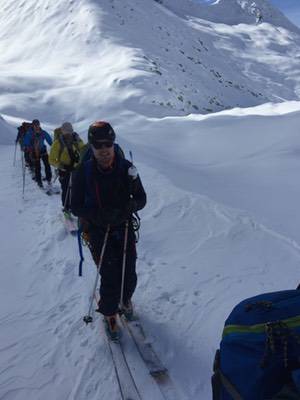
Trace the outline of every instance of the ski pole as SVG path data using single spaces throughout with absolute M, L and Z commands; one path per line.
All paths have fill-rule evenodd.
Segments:
M 126 267 L 127 249 L 128 235 L 128 231 L 129 221 L 127 220 L 126 222 L 124 240 L 123 258 L 122 269 L 122 277 L 121 286 L 120 305 L 119 307 L 121 311 L 122 311 L 124 307 L 124 292 L 125 274 Z
M 63 209 L 66 210 L 66 207 L 69 196 L 70 198 L 69 205 L 71 202 L 71 196 L 72 180 L 72 175 L 70 172 L 70 175 L 67 189 L 64 205 Z
M 69 186 L 69 205 L 71 205 L 72 195 L 72 172 L 70 173 Z
M 129 167 L 128 171 L 128 175 L 130 178 L 130 184 L 129 188 L 130 196 L 131 200 L 133 197 L 133 188 L 134 182 L 138 177 L 138 173 L 137 169 L 133 164 L 133 156 L 132 151 L 129 151 L 132 165 Z
M 15 166 L 16 162 L 16 156 L 17 142 L 15 142 L 14 157 L 13 166 Z
M 132 165 L 131 166 L 128 170 L 128 175 L 131 177 L 129 190 L 130 192 L 130 199 L 134 198 L 133 197 L 133 193 L 132 195 L 133 189 L 133 185 L 136 178 L 137 180 L 138 174 L 137 168 L 133 165 L 133 155 L 132 151 L 129 151 L 131 161 Z M 137 230 L 139 229 L 140 223 L 140 218 L 138 213 L 137 211 L 133 213 L 136 217 L 138 221 L 138 226 Z
M 82 228 L 79 228 L 77 234 L 79 249 L 80 258 L 79 267 L 79 276 L 82 276 L 82 266 L 84 261 L 82 245 L 81 235 L 82 233 Z
M 24 200 L 25 188 L 25 172 L 26 174 L 25 165 L 24 157 L 24 153 L 23 151 L 22 158 L 22 167 L 23 183 L 23 189 L 22 194 Z
M 97 268 L 96 277 L 93 289 L 92 295 L 90 300 L 90 304 L 88 312 L 88 314 L 83 317 L 83 321 L 87 324 L 88 324 L 94 321 L 91 315 L 91 311 L 93 302 L 95 295 L 97 285 L 99 277 L 100 270 L 102 265 L 104 253 L 107 243 L 108 236 L 110 228 L 110 224 L 109 226 L 108 224 L 104 239 L 101 251 L 99 262 Z
M 123 256 L 122 271 L 121 290 L 119 307 L 121 311 L 121 313 L 124 307 L 124 292 L 125 274 L 126 266 L 127 250 L 128 234 L 129 220 L 126 220 L 124 242 Z M 130 190 L 130 199 L 133 199 L 133 181 L 138 178 L 138 173 L 136 168 L 133 164 L 133 155 L 131 151 L 129 151 L 132 164 L 130 168 L 128 170 L 128 176 L 131 178 L 130 183 L 129 192 Z

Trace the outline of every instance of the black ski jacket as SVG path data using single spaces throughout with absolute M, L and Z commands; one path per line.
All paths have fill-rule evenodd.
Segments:
M 113 168 L 108 172 L 100 170 L 97 165 L 96 161 L 93 156 L 90 160 L 82 163 L 73 173 L 72 178 L 71 209 L 73 214 L 96 226 L 107 226 L 105 214 L 108 218 L 110 213 L 119 213 L 120 217 L 119 221 L 121 226 L 126 219 L 130 219 L 132 213 L 142 209 L 146 204 L 146 194 L 139 176 L 133 180 L 128 174 L 128 170 L 132 165 L 130 161 L 120 157 L 116 152 Z

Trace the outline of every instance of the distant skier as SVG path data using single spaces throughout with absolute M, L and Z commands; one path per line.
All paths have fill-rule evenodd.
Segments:
M 32 126 L 31 123 L 28 123 L 24 122 L 17 128 L 18 132 L 15 142 L 19 144 L 22 150 L 24 148 L 23 141 L 24 141 L 24 137 L 28 129 Z
M 54 134 L 54 141 L 51 148 L 49 156 L 49 161 L 51 165 L 58 169 L 59 180 L 61 184 L 62 192 L 62 202 L 63 210 L 67 212 L 70 208 L 70 203 L 71 191 L 69 183 L 70 183 L 71 172 L 75 169 L 80 159 L 80 152 L 84 146 L 84 143 L 76 132 L 74 132 L 72 124 L 68 122 L 64 122 L 60 128 L 55 129 Z
M 106 234 L 108 238 L 100 273 L 101 279 L 99 311 L 103 314 L 107 332 L 113 340 L 118 338 L 117 314 L 120 303 L 124 305 L 123 310 L 125 315 L 129 320 L 133 315 L 133 311 L 131 299 L 137 284 L 136 265 L 136 241 L 133 223 L 133 213 L 143 208 L 146 203 L 146 195 L 138 174 L 132 174 L 134 168 L 131 163 L 114 150 L 115 133 L 109 122 L 97 121 L 90 126 L 88 132 L 88 138 L 92 151 L 92 158 L 82 163 L 73 175 L 71 207 L 73 214 L 81 218 L 85 227 L 85 231 L 88 235 L 89 248 L 96 264 L 98 265 L 102 248 Z M 121 300 L 122 264 L 127 222 L 129 220 L 125 280 L 123 298 Z
M 257 9 L 256 12 L 256 23 L 257 25 L 263 22 L 263 17 L 260 9 Z
M 52 138 L 46 131 L 41 128 L 39 120 L 35 119 L 32 122 L 32 127 L 28 129 L 24 137 L 24 141 L 23 142 L 26 152 L 29 152 L 32 161 L 34 165 L 34 171 L 35 175 L 34 178 L 39 186 L 43 187 L 41 175 L 41 160 L 43 161 L 45 169 L 46 179 L 49 185 L 51 183 L 52 175 L 51 168 L 49 164 L 47 149 L 45 142 L 46 141 L 51 147 L 52 143 Z
M 34 169 L 34 164 L 29 151 L 26 151 L 24 144 L 24 139 L 25 135 L 28 130 L 28 129 L 32 127 L 32 124 L 28 122 L 24 122 L 17 128 L 18 132 L 15 142 L 18 143 L 19 143 L 21 151 L 24 152 L 24 157 L 26 166 L 30 168 L 32 171 L 33 173 Z

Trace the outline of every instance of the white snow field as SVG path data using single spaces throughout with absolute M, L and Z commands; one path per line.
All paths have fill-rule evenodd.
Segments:
M 25 178 L 25 194 L 22 196 L 22 165 L 18 148 L 15 167 L 13 142 L 19 122 L 39 118 L 48 132 L 66 120 L 70 120 L 85 140 L 88 126 L 95 118 L 109 120 L 117 132 L 117 140 L 127 154 L 131 149 L 148 196 L 148 204 L 140 214 L 142 218 L 137 266 L 139 281 L 134 300 L 148 339 L 168 370 L 179 400 L 211 400 L 210 378 L 215 351 L 218 347 L 224 322 L 234 305 L 243 299 L 263 292 L 295 288 L 300 281 L 300 218 L 299 213 L 300 127 L 299 74 L 300 38 L 298 29 L 266 1 L 221 0 L 212 6 L 198 6 L 187 0 L 163 0 L 162 5 L 153 0 L 60 0 L 2 0 L 0 19 L 0 112 L 5 119 L 0 119 L 0 219 L 1 223 L 0 262 L 0 400 L 120 400 L 121 396 L 100 316 L 95 314 L 94 324 L 86 327 L 81 319 L 87 312 L 95 274 L 95 268 L 88 251 L 84 249 L 85 262 L 82 278 L 78 277 L 79 254 L 77 240 L 66 232 L 60 218 L 60 196 L 47 196 L 39 190 L 27 171 Z M 142 400 L 160 400 L 161 394 L 134 353 L 129 360 Z M 265 20 L 257 26 L 249 8 L 253 2 L 264 12 Z

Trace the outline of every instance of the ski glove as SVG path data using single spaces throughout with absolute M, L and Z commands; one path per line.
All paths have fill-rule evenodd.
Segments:
M 128 202 L 125 208 L 125 213 L 128 219 L 132 214 L 138 210 L 138 206 L 136 201 L 135 200 L 131 198 Z

